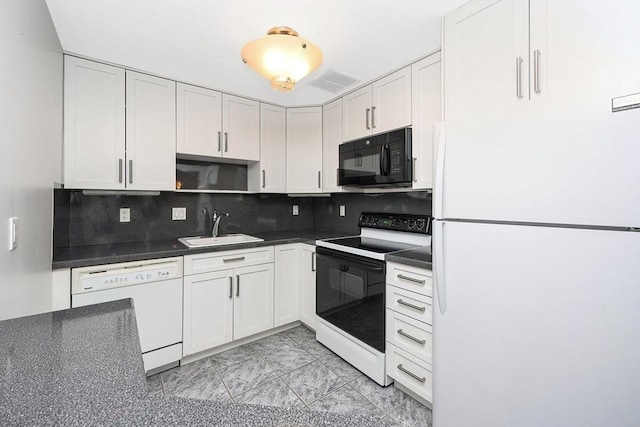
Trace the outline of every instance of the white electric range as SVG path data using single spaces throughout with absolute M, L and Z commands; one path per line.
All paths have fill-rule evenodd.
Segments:
M 318 319 L 316 339 L 381 385 L 386 386 L 392 381 L 386 374 L 385 367 L 385 255 L 394 252 L 431 246 L 431 217 L 426 215 L 393 214 L 385 213 L 361 213 L 358 224 L 362 230 L 359 236 L 320 240 L 316 241 L 317 250 L 316 281 L 316 312 Z

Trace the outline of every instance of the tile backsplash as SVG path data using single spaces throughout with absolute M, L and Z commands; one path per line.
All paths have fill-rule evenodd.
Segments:
M 164 192 L 157 196 L 101 195 L 84 195 L 81 191 L 56 189 L 54 207 L 54 244 L 56 248 L 156 240 L 166 240 L 180 237 L 203 235 L 211 232 L 213 209 L 231 214 L 220 222 L 220 233 L 242 232 L 247 234 L 272 231 L 293 230 L 337 231 L 352 234 L 358 234 L 357 220 L 361 211 L 375 211 L 405 213 L 431 213 L 431 195 L 425 191 L 401 193 L 361 194 L 346 193 L 334 194 L 330 197 L 291 197 L 281 194 L 201 193 L 182 193 Z M 173 207 L 185 207 L 187 212 L 185 221 L 175 221 L 171 220 Z M 127 223 L 119 223 L 119 208 L 130 208 L 131 221 Z M 339 216 L 340 205 L 345 205 L 346 214 L 343 218 Z M 299 215 L 292 216 L 292 205 L 298 205 Z

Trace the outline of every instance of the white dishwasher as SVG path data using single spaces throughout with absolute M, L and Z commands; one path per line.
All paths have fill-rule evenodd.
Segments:
M 170 258 L 86 267 L 72 269 L 72 308 L 127 298 L 133 299 L 136 318 L 145 370 L 147 373 L 169 365 L 176 365 L 182 355 L 183 257 Z

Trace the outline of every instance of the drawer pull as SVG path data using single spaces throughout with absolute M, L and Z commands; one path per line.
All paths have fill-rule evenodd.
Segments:
M 423 312 L 425 312 L 426 308 L 427 307 L 422 307 L 406 302 L 401 299 L 400 298 L 397 302 L 398 304 L 409 307 L 416 310 Z
M 397 367 L 399 370 L 413 378 L 422 383 L 423 383 L 427 380 L 426 379 L 425 377 L 420 377 L 411 372 L 403 367 L 400 363 Z
M 427 342 L 424 339 L 422 340 L 419 339 L 412 336 L 412 335 L 405 333 L 402 329 L 398 329 L 397 332 L 399 334 L 413 341 L 422 345 L 423 345 Z
M 400 279 L 406 280 L 412 282 L 424 285 L 426 283 L 424 279 L 416 279 L 411 277 L 405 276 L 401 274 L 399 274 L 396 276 Z
M 243 256 L 239 257 L 229 258 L 225 258 L 224 257 L 223 262 L 228 262 L 241 261 L 245 260 L 245 257 Z

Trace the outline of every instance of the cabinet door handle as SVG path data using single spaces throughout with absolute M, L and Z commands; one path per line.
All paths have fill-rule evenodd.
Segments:
M 226 131 L 224 134 L 224 139 L 225 139 L 224 143 L 225 147 L 224 151 L 227 152 L 228 150 L 228 134 Z
M 133 160 L 129 160 L 129 169 L 128 173 L 129 177 L 129 183 L 132 184 L 133 182 Z
M 518 99 L 522 99 L 523 98 L 522 87 L 521 80 L 522 82 L 522 64 L 523 60 L 521 57 L 517 57 L 516 60 L 516 95 Z
M 229 276 L 229 299 L 232 299 L 233 295 L 233 277 L 231 276 Z
M 413 182 L 417 182 L 416 173 L 416 165 L 417 159 L 418 158 L 414 157 L 412 159 L 412 178 Z
M 240 295 L 240 284 L 239 275 L 236 275 L 236 297 L 239 297 Z
M 540 85 L 540 50 L 534 50 L 534 56 L 533 54 L 534 64 L 534 89 L 535 93 L 539 93 L 541 92 Z
M 376 107 L 374 106 L 372 106 L 371 109 L 371 124 L 372 128 L 376 129 L 375 120 L 375 111 Z
M 318 188 L 321 189 L 321 171 L 318 171 Z
M 265 188 L 266 184 L 266 181 L 265 170 L 262 170 L 262 188 Z
M 397 367 L 398 369 L 411 377 L 422 383 L 423 383 L 427 380 L 426 379 L 425 377 L 420 377 L 409 371 L 402 366 L 402 364 L 399 364 Z
M 369 122 L 369 115 L 371 110 L 372 109 L 368 108 L 366 110 L 366 128 L 367 130 L 371 129 Z
M 427 307 L 422 307 L 403 301 L 405 300 L 400 299 L 396 301 L 398 304 L 423 312 L 425 312 L 426 308 Z
M 412 277 L 406 276 L 401 274 L 397 274 L 397 278 L 420 284 L 425 284 L 425 280 L 423 279 L 416 279 Z
M 221 131 L 218 131 L 218 146 L 217 151 L 221 153 L 222 135 Z
M 121 157 L 119 160 L 119 183 L 122 183 L 123 181 L 123 160 Z
M 312 252 L 312 263 L 311 270 L 315 272 L 316 270 L 316 253 L 314 252 Z
M 245 257 L 243 256 L 239 256 L 241 257 L 227 258 L 223 258 L 223 262 L 228 262 L 241 261 L 245 260 Z
M 421 345 L 424 345 L 426 342 L 426 340 L 421 340 L 417 338 L 412 336 L 413 335 L 408 334 L 401 329 L 398 329 L 397 332 L 398 334 L 407 338 Z

